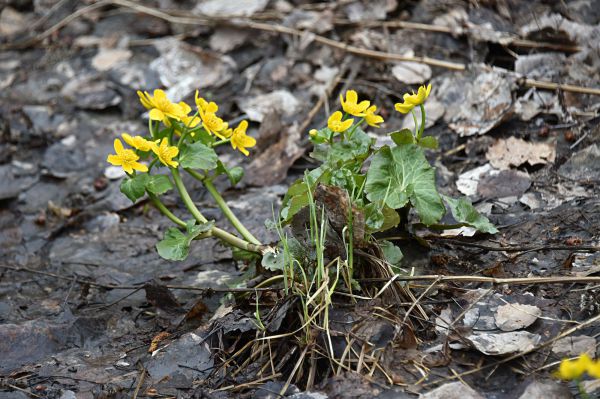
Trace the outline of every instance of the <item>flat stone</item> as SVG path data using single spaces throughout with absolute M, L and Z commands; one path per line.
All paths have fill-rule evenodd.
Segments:
M 460 382 L 453 382 L 441 386 L 431 391 L 424 394 L 419 394 L 419 399 L 484 399 L 484 397 L 476 391 L 470 387 Z
M 512 331 L 528 327 L 535 322 L 542 313 L 540 309 L 536 306 L 521 304 L 508 304 L 501 306 L 499 306 L 495 316 L 495 324 L 503 331 Z

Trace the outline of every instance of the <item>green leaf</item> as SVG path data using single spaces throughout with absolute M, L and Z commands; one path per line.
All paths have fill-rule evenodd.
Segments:
M 403 259 L 403 255 L 399 247 L 398 247 L 389 241 L 385 240 L 382 240 L 378 242 L 381 249 L 383 253 L 385 260 L 393 266 L 399 266 L 402 259 Z
M 446 196 L 442 196 L 448 205 L 455 220 L 460 223 L 473 227 L 482 232 L 487 233 L 494 234 L 498 232 L 497 228 L 490 222 L 488 218 L 480 214 L 472 205 L 469 199 L 465 198 L 456 199 Z
M 269 252 L 264 255 L 262 259 L 261 264 L 264 268 L 268 270 L 273 271 L 283 270 L 285 265 L 285 258 L 283 253 L 279 252 Z
M 378 231 L 381 232 L 388 230 L 397 226 L 400 222 L 400 215 L 393 209 L 385 205 L 382 209 L 383 217 L 384 215 L 384 220 L 383 224 Z
M 127 177 L 121 182 L 120 187 L 120 191 L 130 199 L 134 203 L 140 198 L 144 196 L 147 182 L 149 178 L 149 175 L 144 173 L 145 174 L 138 174 L 132 177 Z
M 435 170 L 429 164 L 424 155 L 423 149 L 414 144 L 406 144 L 391 148 L 384 146 L 373 157 L 368 171 L 365 189 L 368 199 L 372 202 L 382 202 L 394 209 L 402 208 L 409 203 L 416 208 L 422 222 L 427 225 L 438 222 L 445 213 L 445 207 L 435 185 Z
M 382 211 L 378 205 L 374 203 L 370 203 L 364 207 L 365 220 L 365 224 L 369 231 L 374 232 L 378 231 L 383 226 L 384 222 L 384 215 Z
M 309 188 L 304 179 L 299 179 L 289 187 L 289 188 L 283 199 L 280 213 L 280 217 L 286 222 L 290 222 L 291 218 L 309 203 L 308 190 Z M 326 184 L 330 183 L 331 171 L 323 165 L 311 171 L 306 175 L 306 179 L 310 184 L 310 189 L 313 190 L 319 182 Z
M 282 219 L 286 222 L 292 219 L 292 217 L 309 204 L 309 198 L 308 191 L 305 191 L 304 193 L 291 197 L 285 207 L 283 207 L 280 213 Z
M 220 161 L 222 160 L 217 160 L 216 175 L 225 174 L 228 178 L 233 187 L 244 177 L 244 172 L 243 168 L 238 166 L 231 168 L 225 167 L 227 166 Z
M 215 143 L 216 140 L 214 136 L 206 131 L 203 127 L 198 127 L 193 130 L 190 134 L 194 142 L 200 142 L 206 145 L 206 146 L 210 146 Z
M 418 145 L 425 148 L 433 149 L 437 149 L 439 146 L 438 139 L 432 136 L 427 136 L 423 137 L 419 140 Z
M 155 245 L 159 254 L 164 259 L 176 261 L 183 260 L 188 256 L 190 243 L 199 235 L 208 231 L 215 225 L 213 221 L 197 225 L 193 221 L 187 223 L 186 230 L 186 234 L 177 228 L 169 228 L 165 234 L 164 238 Z
M 402 129 L 402 130 L 391 133 L 390 136 L 394 143 L 398 145 L 405 144 L 411 144 L 415 142 L 415 137 L 414 139 L 413 132 L 409 129 Z
M 232 185 L 236 185 L 242 179 L 244 175 L 244 170 L 241 166 L 237 166 L 227 170 L 227 175 Z
M 171 181 L 168 176 L 164 175 L 149 175 L 149 178 L 146 183 L 145 188 L 150 192 L 157 195 L 160 195 L 165 193 L 173 188 L 173 185 Z
M 339 164 L 353 160 L 359 160 L 366 159 L 370 154 L 371 146 L 374 140 L 358 127 L 353 133 L 350 139 L 347 139 L 343 141 L 339 141 L 332 144 L 327 154 L 327 161 L 330 165 L 335 166 Z
M 331 138 L 333 133 L 329 128 L 325 127 L 325 128 L 318 130 L 316 134 L 314 135 L 309 135 L 309 140 L 314 144 L 322 144 L 327 143 L 330 138 Z
M 191 144 L 184 144 L 180 155 L 178 159 L 180 164 L 184 168 L 198 169 L 205 170 L 211 170 L 216 168 L 218 157 L 213 148 L 210 147 L 199 141 Z

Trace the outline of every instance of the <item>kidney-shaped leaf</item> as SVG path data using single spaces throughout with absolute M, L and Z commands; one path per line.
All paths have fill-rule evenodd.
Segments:
M 381 148 L 373 158 L 367 174 L 367 180 L 365 188 L 368 198 L 371 202 L 384 201 L 386 205 L 394 209 L 402 208 L 410 202 L 415 208 L 422 222 L 427 225 L 437 223 L 445 213 L 445 207 L 435 185 L 435 170 L 429 164 L 423 153 L 423 149 L 412 143 L 395 147 L 391 149 L 386 146 Z

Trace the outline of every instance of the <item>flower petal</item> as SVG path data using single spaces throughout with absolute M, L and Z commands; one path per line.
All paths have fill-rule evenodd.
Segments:
M 124 152 L 124 148 L 123 145 L 119 139 L 118 138 L 114 140 L 114 148 L 117 155 L 119 155 Z
M 150 119 L 160 121 L 164 120 L 166 118 L 163 112 L 160 110 L 156 108 L 154 108 L 150 110 L 149 115 Z
M 358 100 L 358 96 L 356 91 L 352 90 L 348 90 L 346 93 L 346 101 L 349 103 L 356 104 Z

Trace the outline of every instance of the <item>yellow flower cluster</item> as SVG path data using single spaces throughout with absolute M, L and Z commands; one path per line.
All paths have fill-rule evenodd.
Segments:
M 340 100 L 343 111 L 347 114 L 357 117 L 363 118 L 366 123 L 370 126 L 377 127 L 384 122 L 383 118 L 375 113 L 377 110 L 377 105 L 371 105 L 369 101 L 365 100 L 358 102 L 358 95 L 356 91 L 352 90 L 347 90 L 344 96 L 340 95 Z M 344 120 L 344 116 L 341 111 L 335 111 L 328 119 L 328 128 L 335 133 L 341 133 L 351 128 L 354 123 L 354 119 L 350 118 Z M 308 133 L 314 137 L 318 133 L 314 128 Z
M 403 97 L 403 103 L 395 103 L 395 109 L 399 112 L 403 114 L 407 114 L 416 106 L 423 104 L 428 97 L 430 93 L 431 89 L 431 83 L 427 86 L 420 86 L 416 94 L 413 92 L 412 94 L 406 93 Z
M 175 146 L 170 146 L 166 137 L 155 142 L 147 140 L 140 136 L 132 136 L 123 132 L 122 137 L 126 143 L 137 150 L 145 152 L 150 150 L 157 155 L 158 159 L 165 165 L 171 167 L 178 167 L 178 162 L 172 159 L 179 154 L 179 149 Z M 121 166 L 126 173 L 131 174 L 135 170 L 142 172 L 148 172 L 148 166 L 138 162 L 140 157 L 131 149 L 125 149 L 119 139 L 115 139 L 114 143 L 114 147 L 116 154 L 112 154 L 107 157 L 107 161 L 113 165 L 117 166 Z
M 198 111 L 197 115 L 190 115 L 192 109 L 186 102 L 173 103 L 169 100 L 163 90 L 157 89 L 151 94 L 139 91 L 137 93 L 143 106 L 149 110 L 149 115 L 151 120 L 163 122 L 167 126 L 172 126 L 172 121 L 181 121 L 187 128 L 192 129 L 201 124 L 206 131 L 222 140 L 229 140 L 233 148 L 238 150 L 248 157 L 249 153 L 247 149 L 256 146 L 256 140 L 245 134 L 249 123 L 244 120 L 234 129 L 230 128 L 227 122 L 217 115 L 219 107 L 215 102 L 210 102 L 199 96 L 198 90 L 195 94 L 195 101 Z M 169 150 L 168 143 L 160 143 L 157 154 L 163 163 L 168 164 L 162 159 L 169 159 L 172 166 L 174 162 L 167 155 L 172 154 L 174 150 Z M 148 151 L 149 148 L 143 149 L 138 147 L 126 140 L 132 146 L 143 151 Z M 181 134 L 176 125 L 176 132 Z
M 600 379 L 600 360 L 593 361 L 588 354 L 584 353 L 578 359 L 572 360 L 565 359 L 560 362 L 559 369 L 556 371 L 555 376 L 564 380 L 576 380 L 581 378 L 584 373 L 586 373 L 593 378 Z

